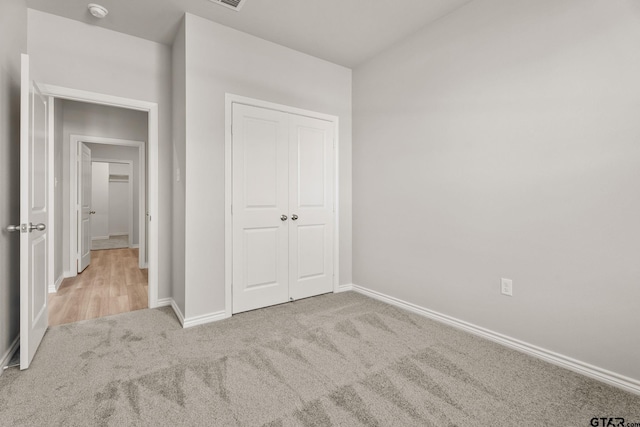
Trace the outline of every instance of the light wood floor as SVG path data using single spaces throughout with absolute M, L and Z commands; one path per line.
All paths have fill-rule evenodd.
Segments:
M 64 279 L 57 293 L 49 294 L 49 325 L 52 326 L 147 308 L 148 304 L 148 270 L 138 268 L 138 249 L 127 249 L 104 250 L 91 251 L 91 264 L 80 274 L 73 278 Z

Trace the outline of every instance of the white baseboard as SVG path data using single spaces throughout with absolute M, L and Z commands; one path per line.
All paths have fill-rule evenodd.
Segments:
M 109 238 L 109 236 L 92 236 L 92 241 L 97 240 L 108 240 Z
M 175 313 L 183 328 L 189 328 L 195 326 L 213 322 L 226 319 L 230 317 L 224 310 L 222 311 L 207 314 L 193 317 L 189 318 L 185 318 L 182 312 L 175 301 L 172 299 L 170 299 L 170 304 Z M 159 302 L 165 300 L 159 300 Z
M 130 244 L 129 247 L 132 248 L 139 248 L 139 244 Z
M 126 231 L 122 232 L 111 232 L 109 236 L 110 237 L 124 236 L 128 236 L 130 234 Z
M 353 290 L 353 284 L 342 284 L 341 286 L 340 284 L 334 292 L 336 293 L 339 293 Z
M 11 344 L 0 360 L 0 376 L 4 371 L 5 367 L 8 365 L 19 346 L 20 340 L 20 335 L 18 335 Z
M 225 310 L 221 311 L 207 314 L 184 319 L 183 326 L 185 328 L 189 328 L 195 326 L 218 321 L 223 320 L 229 318 Z
M 170 306 L 172 305 L 172 298 L 161 298 L 163 299 L 158 299 L 156 305 L 152 308 L 157 308 L 161 307 Z
M 59 277 L 58 277 L 54 283 L 49 285 L 48 293 L 56 293 L 60 286 L 64 278 L 64 274 Z
M 176 300 L 171 299 L 170 304 L 180 323 L 183 327 L 184 329 L 184 316 L 180 309 L 175 301 Z
M 68 278 L 75 277 L 77 276 L 77 272 L 65 271 L 63 273 L 63 278 Z
M 572 358 L 513 338 L 447 315 L 439 313 L 417 305 L 353 284 L 354 291 L 389 304 L 457 328 L 521 352 L 556 365 L 619 388 L 632 393 L 640 395 L 640 381 Z

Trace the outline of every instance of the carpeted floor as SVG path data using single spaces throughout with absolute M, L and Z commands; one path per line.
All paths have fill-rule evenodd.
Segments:
M 102 239 L 92 240 L 91 246 L 92 244 L 91 250 L 119 249 L 129 247 L 129 240 L 127 235 L 122 235 L 120 236 L 112 236 L 107 239 Z
M 182 330 L 170 308 L 140 311 L 50 328 L 29 370 L 22 372 L 10 368 L 0 378 L 0 425 L 52 426 L 127 425 L 171 426 L 359 426 L 449 426 L 589 426 L 592 417 L 624 417 L 627 422 L 640 422 L 640 396 L 635 396 L 457 330 L 354 293 L 347 293 L 322 296 L 237 315 L 222 322 Z

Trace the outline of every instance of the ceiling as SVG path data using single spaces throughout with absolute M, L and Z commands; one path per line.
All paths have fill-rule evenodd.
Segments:
M 170 46 L 185 11 L 293 49 L 351 68 L 363 62 L 421 28 L 471 1 L 466 0 L 247 0 L 239 12 L 205 0 L 27 0 L 27 7 L 165 44 Z M 98 3 L 110 10 L 105 20 L 99 20 L 88 14 L 87 4 L 92 2 Z

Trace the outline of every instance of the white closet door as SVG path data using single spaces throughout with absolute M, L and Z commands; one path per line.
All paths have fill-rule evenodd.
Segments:
M 286 302 L 289 294 L 288 277 L 288 184 L 288 114 L 261 108 L 233 104 L 233 205 L 233 313 L 245 311 Z
M 289 280 L 290 296 L 294 299 L 298 299 L 333 291 L 333 279 L 334 193 L 334 156 L 333 152 L 334 136 L 334 124 L 328 121 L 295 115 L 291 115 L 289 129 L 289 192 L 291 220 L 289 227 Z

